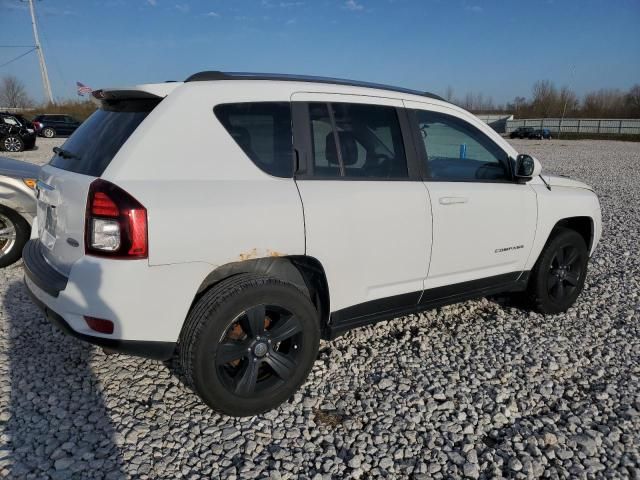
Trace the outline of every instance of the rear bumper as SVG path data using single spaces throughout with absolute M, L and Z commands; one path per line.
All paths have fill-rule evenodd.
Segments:
M 50 296 L 57 298 L 62 290 L 67 287 L 68 278 L 63 275 L 51 267 L 44 258 L 41 251 L 43 247 L 39 240 L 33 239 L 28 241 L 23 249 L 23 258 L 25 274 L 31 281 Z
M 44 303 L 39 300 L 31 290 L 28 282 L 24 282 L 34 304 L 40 308 L 50 322 L 64 333 L 94 345 L 100 346 L 108 349 L 114 352 L 124 354 L 159 360 L 167 360 L 172 357 L 176 348 L 176 343 L 172 342 L 139 341 L 135 340 L 122 340 L 93 336 L 80 333 L 72 329 L 62 316 L 47 307 Z
M 77 281 L 70 277 L 66 277 L 53 268 L 44 258 L 41 251 L 42 247 L 39 240 L 33 238 L 25 246 L 23 253 L 25 276 L 25 284 L 33 301 L 44 313 L 48 320 L 65 333 L 92 344 L 104 347 L 119 353 L 160 360 L 166 360 L 172 357 L 176 347 L 176 342 L 168 341 L 130 340 L 102 334 L 94 335 L 84 320 L 84 315 L 107 318 L 115 322 L 117 331 L 122 332 L 121 323 L 112 311 L 110 315 L 105 315 L 104 311 L 105 307 L 98 302 L 93 306 L 85 294 L 84 306 L 74 298 L 73 294 L 67 291 L 69 287 L 77 287 Z M 93 289 L 89 278 L 86 287 Z M 153 334 L 151 328 L 148 334 Z

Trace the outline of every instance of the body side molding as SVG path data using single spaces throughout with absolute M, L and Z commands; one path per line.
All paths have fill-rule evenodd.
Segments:
M 450 304 L 499 293 L 525 291 L 530 271 L 522 271 L 509 273 L 451 285 L 379 299 L 363 303 L 337 311 L 331 313 L 330 321 L 325 330 L 325 338 L 333 339 L 351 329 L 406 315 L 417 313 L 434 308 Z

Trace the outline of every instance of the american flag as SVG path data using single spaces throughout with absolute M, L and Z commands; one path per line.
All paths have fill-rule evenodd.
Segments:
M 91 88 L 85 85 L 80 82 L 76 82 L 77 88 L 77 94 L 80 96 L 84 96 L 85 94 L 89 94 L 93 91 L 92 90 Z

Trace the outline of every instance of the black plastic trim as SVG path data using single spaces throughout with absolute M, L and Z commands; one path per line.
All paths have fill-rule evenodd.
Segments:
M 282 81 L 289 81 L 315 83 L 351 86 L 376 89 L 427 97 L 448 103 L 444 98 L 429 92 L 424 92 L 407 88 L 375 83 L 328 77 L 302 75 L 269 73 L 233 72 L 209 71 L 202 71 L 194 74 L 188 77 L 184 82 L 209 81 L 234 80 L 259 80 Z
M 421 162 L 420 155 L 414 140 L 411 118 L 408 109 L 404 108 L 396 107 L 396 110 L 400 126 L 402 135 L 409 177 L 410 180 L 422 180 Z
M 72 329 L 62 316 L 50 309 L 36 297 L 25 282 L 27 290 L 34 304 L 40 308 L 50 322 L 64 333 L 94 345 L 100 346 L 116 353 L 136 356 L 163 361 L 172 358 L 176 348 L 176 342 L 141 341 L 135 340 L 124 340 L 100 337 L 93 336 L 79 333 Z
M 27 241 L 23 249 L 22 255 L 24 266 L 25 274 L 34 284 L 53 297 L 58 297 L 59 293 L 66 288 L 68 278 L 60 273 L 47 263 L 43 255 L 42 250 L 43 246 L 38 238 Z
M 297 178 L 311 176 L 313 167 L 312 155 L 310 121 L 308 105 L 306 102 L 291 102 L 292 116 L 293 145 L 298 157 L 297 167 L 293 177 Z
M 461 283 L 374 300 L 336 311 L 331 313 L 330 320 L 324 333 L 326 339 L 333 339 L 349 330 L 406 315 L 413 314 L 441 306 L 499 293 L 525 291 L 528 282 L 529 271 L 509 273 Z

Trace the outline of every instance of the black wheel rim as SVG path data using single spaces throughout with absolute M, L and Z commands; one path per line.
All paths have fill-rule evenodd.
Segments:
M 549 269 L 547 285 L 550 298 L 556 302 L 562 302 L 574 295 L 579 284 L 582 273 L 582 261 L 580 252 L 574 245 L 566 245 L 558 248 L 553 255 Z
M 303 334 L 301 321 L 296 316 L 285 308 L 273 305 L 256 305 L 246 310 L 233 320 L 220 339 L 215 358 L 216 371 L 225 388 L 235 395 L 242 397 L 250 397 L 276 389 L 293 377 L 298 367 L 302 346 Z

